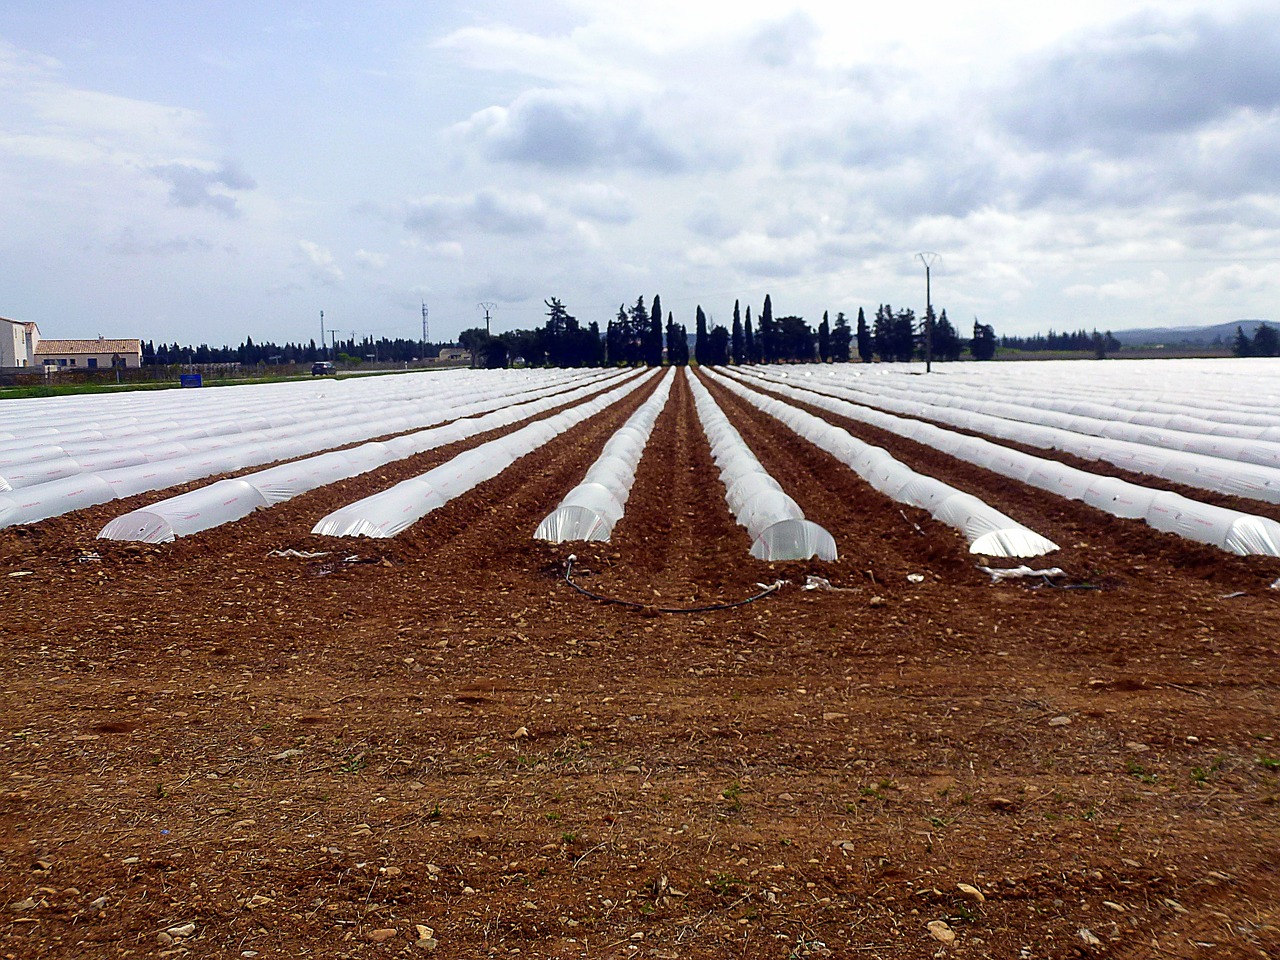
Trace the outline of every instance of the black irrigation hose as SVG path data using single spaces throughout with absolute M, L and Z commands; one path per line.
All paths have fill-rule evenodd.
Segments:
M 592 599 L 605 603 L 623 606 L 633 609 L 675 614 L 698 613 L 730 609 L 746 605 L 761 599 L 777 591 L 783 583 L 780 581 L 766 588 L 757 594 L 739 601 L 686 608 L 656 607 L 638 602 L 603 596 L 588 590 L 575 583 L 572 578 L 573 565 L 576 560 L 576 555 L 570 555 L 566 562 L 564 579 L 567 584 L 580 594 Z

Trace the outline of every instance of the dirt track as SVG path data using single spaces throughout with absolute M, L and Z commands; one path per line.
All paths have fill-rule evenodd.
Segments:
M 710 388 L 765 466 L 840 546 L 839 563 L 760 564 L 728 512 L 687 388 L 678 378 L 611 544 L 547 546 L 529 535 L 649 391 L 648 387 L 389 541 L 331 541 L 306 532 L 327 511 L 423 471 L 486 438 L 432 452 L 161 548 L 94 541 L 105 520 L 154 496 L 0 532 L 0 670 L 5 731 L 0 810 L 0 956 L 377 956 L 428 951 L 447 957 L 936 957 L 1220 957 L 1280 955 L 1280 626 L 1280 561 L 1235 558 L 1042 494 L 866 426 L 839 423 L 923 471 L 975 493 L 1064 547 L 1050 558 L 1078 589 L 1052 589 L 1037 581 L 993 585 L 953 531 L 883 498 L 836 462 L 720 388 Z M 598 593 L 660 607 L 742 600 L 779 577 L 790 585 L 750 606 L 679 616 L 604 604 L 576 595 L 561 577 L 570 552 L 579 584 Z M 312 560 L 268 556 L 285 548 L 336 553 Z M 838 591 L 800 589 L 808 574 L 826 578 Z

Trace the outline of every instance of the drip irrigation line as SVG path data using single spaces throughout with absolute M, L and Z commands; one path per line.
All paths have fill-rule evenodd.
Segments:
M 592 592 L 576 583 L 572 578 L 573 565 L 576 560 L 576 555 L 570 555 L 566 562 L 564 579 L 567 584 L 580 594 L 592 599 L 605 603 L 623 606 L 638 610 L 651 610 L 659 613 L 682 614 L 707 612 L 730 609 L 747 605 L 776 592 L 783 585 L 784 581 L 777 581 L 753 596 L 738 601 L 683 608 L 667 607 L 658 607 L 633 601 L 610 597 Z
M 1102 590 L 1103 588 L 1098 585 L 1085 583 L 1067 584 L 1060 584 L 1053 582 L 1050 577 L 1045 576 L 1041 578 L 1044 581 L 1045 585 L 1054 589 L 1067 591 L 1070 590 L 1084 590 L 1088 591 L 1095 590 Z

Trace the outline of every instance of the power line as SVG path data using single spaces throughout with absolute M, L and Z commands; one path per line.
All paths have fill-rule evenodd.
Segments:
M 491 315 L 491 311 L 497 310 L 497 304 L 492 302 L 485 301 L 477 304 L 477 309 L 483 310 L 486 327 L 486 333 L 491 335 L 490 325 Z
M 926 354 L 926 373 L 931 372 L 932 350 L 933 314 L 931 304 L 931 268 L 940 258 L 939 254 L 927 251 L 918 253 L 916 257 L 924 264 L 926 273 L 926 305 L 925 328 Z

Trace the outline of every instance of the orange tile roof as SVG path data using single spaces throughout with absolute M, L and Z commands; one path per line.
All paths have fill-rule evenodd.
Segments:
M 36 355 L 81 354 L 141 354 L 141 341 L 137 339 L 119 339 L 65 340 L 41 339 L 36 348 Z

